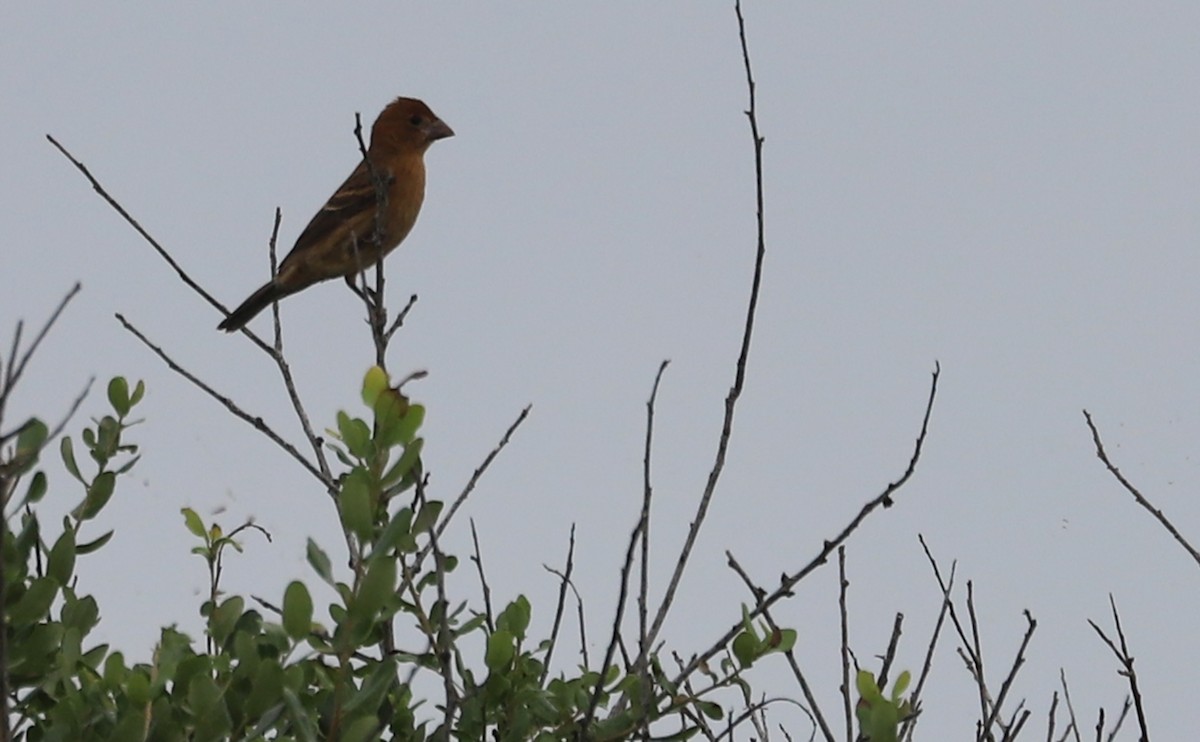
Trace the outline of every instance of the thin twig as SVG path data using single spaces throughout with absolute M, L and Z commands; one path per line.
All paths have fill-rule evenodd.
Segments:
M 886 686 L 891 666 L 894 661 L 898 646 L 902 633 L 902 627 L 904 618 L 903 614 L 898 612 L 895 617 L 891 634 L 889 640 L 888 646 L 883 657 L 878 680 L 879 687 L 882 688 Z
M 990 714 L 984 721 L 984 729 L 989 730 L 993 722 L 1000 720 L 1000 711 L 1020 668 L 1025 662 L 1025 652 L 1037 627 L 1037 622 L 1033 617 L 1029 610 L 1025 610 L 1023 614 L 1027 622 L 1027 628 L 1008 674 L 1002 684 L 994 703 Z M 1013 728 L 1010 723 L 1009 729 Z
M 1056 724 L 1056 715 L 1059 698 L 1058 692 L 1055 691 L 1052 696 L 1052 702 L 1048 714 L 1046 742 L 1052 742 Z
M 272 302 L 274 344 L 268 353 L 280 373 L 287 394 L 299 421 L 303 433 L 313 450 L 316 464 L 327 482 L 332 482 L 333 478 L 324 449 L 324 440 L 315 433 L 297 390 L 290 366 L 286 360 L 283 344 L 283 336 L 278 302 Z M 273 281 L 277 274 L 277 240 L 282 217 L 281 209 L 276 207 L 271 234 L 268 242 L 271 277 Z M 334 489 L 328 488 L 329 494 L 336 497 Z
M 57 321 L 67 306 L 81 290 L 81 284 L 77 281 L 67 292 L 53 311 L 19 359 L 17 353 L 23 323 L 18 321 L 18 329 L 14 335 L 13 349 L 8 361 L 5 380 L 3 386 L 0 390 L 0 420 L 3 419 L 4 408 L 11 390 L 19 381 L 28 363 L 49 331 Z
M 575 739 L 587 739 L 591 733 L 590 728 L 605 688 L 604 681 L 618 646 L 621 642 L 621 626 L 628 597 L 628 588 L 637 545 L 642 534 L 643 522 L 640 516 L 630 535 L 620 573 L 618 600 L 612 625 L 610 640 L 600 667 L 598 668 L 599 678 L 592 693 L 582 722 Z M 647 714 L 649 705 L 643 707 L 642 712 Z
M 1130 709 L 1133 705 L 1130 697 L 1126 696 L 1123 703 L 1121 711 L 1107 738 L 1107 742 L 1113 742 L 1122 727 Z
M 718 482 L 723 471 L 727 452 L 733 429 L 734 413 L 745 382 L 747 364 L 756 314 L 766 249 L 765 242 L 763 166 L 762 148 L 764 140 L 759 133 L 756 108 L 755 87 L 746 37 L 744 20 L 739 0 L 735 4 L 741 48 L 749 97 L 749 106 L 745 113 L 748 119 L 752 136 L 755 166 L 756 240 L 756 255 L 753 275 L 742 335 L 741 346 L 735 366 L 735 378 L 725 400 L 722 427 L 713 464 L 702 495 L 662 601 L 656 614 L 647 640 L 647 644 L 654 644 L 672 604 L 700 530 L 703 525 Z
M 474 551 L 471 560 L 476 566 L 480 582 L 485 612 L 485 620 L 489 634 L 495 633 L 495 626 L 491 600 L 491 591 L 484 572 L 483 563 L 475 521 L 472 517 L 469 521 Z
M 123 326 L 166 363 L 168 367 L 192 383 L 218 402 L 233 414 L 264 434 L 298 462 L 328 489 L 332 490 L 335 486 L 319 469 L 306 459 L 295 447 L 280 436 L 259 417 L 252 416 L 244 411 L 230 399 L 220 394 L 204 382 L 178 364 L 159 347 L 155 345 L 123 316 L 118 313 L 116 317 Z
M 1198 564 L 1200 564 L 1200 553 L 1190 544 L 1161 510 L 1157 508 L 1131 483 L 1126 479 L 1108 457 L 1097 429 L 1089 412 L 1084 409 L 1085 420 L 1091 432 L 1098 458 L 1102 461 L 1107 469 L 1134 498 L 1136 502 L 1153 515 Z
M 415 305 L 418 300 L 418 295 L 413 293 L 405 305 L 398 314 L 392 324 L 387 330 L 384 337 L 386 342 L 389 342 L 392 337 L 402 326 L 409 313 Z
M 635 668 L 642 681 L 639 685 L 641 692 L 640 704 L 642 709 L 647 709 L 651 703 L 652 687 L 649 669 L 650 648 L 648 630 L 648 609 L 651 509 L 653 491 L 651 470 L 655 407 L 662 376 L 671 361 L 663 359 L 656 373 L 650 396 L 647 402 L 647 418 L 643 462 L 643 497 L 641 514 L 640 561 L 638 600 L 639 652 Z M 648 735 L 649 714 L 643 714 L 640 726 L 641 735 Z
M 1119 641 L 1119 648 L 1100 628 L 1095 622 L 1089 619 L 1088 622 L 1117 658 L 1122 667 L 1120 674 L 1127 678 L 1139 724 L 1140 742 L 1148 742 L 1149 737 L 1142 696 L 1137 681 L 1137 675 L 1134 668 L 1134 657 L 1130 655 L 1117 608 L 1115 604 L 1115 599 L 1110 592 L 1109 598 L 1112 614 Z
M 952 606 L 951 599 L 951 594 L 956 573 L 956 562 L 952 564 L 948 581 L 942 588 L 942 604 L 929 642 L 927 646 L 923 664 L 914 689 L 909 698 L 914 714 L 904 721 L 900 736 L 902 740 L 911 740 L 919 717 L 921 693 L 931 670 L 934 653 L 946 618 Z M 928 558 L 933 562 L 933 558 L 922 534 L 918 538 Z M 936 561 L 934 565 L 936 571 Z
M 575 589 L 570 581 L 573 570 L 573 558 L 575 546 L 575 525 L 572 524 L 569 537 L 569 543 L 565 566 L 563 572 L 559 573 L 546 565 L 545 568 L 560 577 L 559 591 L 556 603 L 555 615 L 550 636 L 539 685 L 543 685 L 550 671 L 553 653 L 556 648 L 565 606 L 566 595 L 568 587 Z M 576 598 L 580 600 L 577 591 Z
M 985 723 L 988 717 L 989 702 L 990 696 L 986 683 L 978 621 L 975 610 L 973 587 L 973 581 L 967 580 L 967 598 L 966 602 L 971 636 L 967 649 L 973 665 L 973 672 L 977 687 L 980 707 L 980 721 L 985 738 L 988 736 L 988 725 Z
M 849 583 L 846 577 L 845 564 L 845 546 L 839 546 L 837 551 L 839 588 L 838 595 L 839 627 L 839 650 L 842 683 L 840 688 L 843 704 L 845 731 L 847 742 L 853 742 L 855 735 L 853 720 L 853 695 L 850 680 L 850 655 L 847 602 L 847 592 Z
M 184 283 L 202 298 L 227 317 L 229 310 L 195 281 L 163 247 L 159 242 L 148 233 L 102 185 L 82 162 L 77 159 L 51 135 L 47 134 L 47 138 L 84 176 L 95 190 L 160 256 L 176 273 Z M 265 352 L 270 352 L 270 346 L 250 331 L 242 328 L 248 338 Z
M 454 515 L 475 488 L 481 478 L 501 451 L 507 446 L 515 432 L 527 417 L 533 405 L 527 405 L 508 428 L 497 445 L 490 451 L 483 461 L 474 471 L 464 488 L 441 519 L 436 530 L 437 535 L 442 535 Z
M 1077 742 L 1082 742 L 1076 717 L 1070 695 L 1064 669 L 1060 668 L 1060 680 L 1063 692 L 1063 698 L 1068 711 L 1069 721 L 1069 725 L 1068 729 L 1064 731 L 1064 740 L 1067 733 L 1072 734 Z

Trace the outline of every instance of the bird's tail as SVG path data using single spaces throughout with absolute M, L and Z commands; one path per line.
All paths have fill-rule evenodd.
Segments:
M 280 299 L 292 293 L 272 281 L 261 287 L 229 314 L 227 318 L 218 325 L 218 329 L 228 332 L 233 332 L 241 329 L 261 311 Z

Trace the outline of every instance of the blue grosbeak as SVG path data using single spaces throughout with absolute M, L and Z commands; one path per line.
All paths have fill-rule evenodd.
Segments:
M 218 329 L 232 332 L 244 327 L 258 313 L 276 301 L 324 280 L 344 276 L 353 287 L 354 276 L 383 258 L 403 241 L 414 225 L 423 202 L 425 185 L 424 153 L 435 140 L 453 136 L 453 131 L 420 100 L 400 97 L 386 107 L 373 124 L 365 158 L 304 228 L 289 254 L 283 260 L 274 279 L 257 290 L 219 324 Z

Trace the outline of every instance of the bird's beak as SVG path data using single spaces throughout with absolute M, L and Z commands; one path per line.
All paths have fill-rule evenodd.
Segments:
M 454 136 L 453 130 L 440 119 L 434 119 L 425 126 L 425 131 L 428 141 L 432 142 L 437 140 Z

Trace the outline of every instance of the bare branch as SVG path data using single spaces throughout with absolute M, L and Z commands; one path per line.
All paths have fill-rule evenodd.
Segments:
M 485 575 L 479 541 L 474 519 L 469 520 L 474 551 L 471 560 L 476 566 L 481 586 L 481 590 L 484 603 L 486 625 L 490 633 L 495 633 L 494 616 L 491 601 L 491 590 Z
M 1068 729 L 1064 731 L 1063 740 L 1069 734 L 1073 735 L 1076 742 L 1082 742 L 1076 715 L 1074 711 L 1064 670 L 1060 667 L 1060 681 L 1063 692 L 1063 698 L 1067 708 L 1069 720 L 1069 724 Z
M 1119 674 L 1126 677 L 1130 686 L 1130 690 L 1139 724 L 1140 742 L 1148 742 L 1149 738 L 1142 697 L 1134 668 L 1134 657 L 1130 654 L 1114 598 L 1110 593 L 1110 603 L 1114 624 L 1118 635 L 1119 647 L 1113 642 L 1095 622 L 1089 619 L 1088 622 L 1117 658 L 1122 668 Z
M 527 417 L 533 405 L 527 405 L 508 428 L 499 442 L 489 453 L 475 470 L 464 488 L 441 519 L 436 530 L 438 536 L 442 535 L 456 512 L 470 495 L 481 478 L 501 451 L 507 446 L 515 432 Z
M 756 257 L 740 350 L 735 366 L 735 379 L 725 399 L 724 417 L 712 468 L 665 594 L 652 624 L 647 643 L 653 644 L 669 611 L 700 530 L 703 525 L 718 482 L 722 473 L 733 428 L 734 413 L 745 382 L 746 370 L 757 307 L 766 249 L 765 244 L 763 166 L 762 149 L 764 141 L 759 132 L 756 108 L 755 88 L 741 7 L 739 0 L 735 4 L 742 53 L 749 96 L 749 106 L 746 112 L 752 136 L 755 165 L 756 209 Z
M 942 586 L 942 604 L 929 642 L 927 646 L 922 668 L 913 691 L 908 698 L 915 713 L 903 723 L 900 738 L 911 741 L 919 715 L 921 693 L 930 673 L 934 654 L 946 617 L 952 608 L 951 594 L 956 573 L 956 563 L 952 563 L 948 580 Z M 919 534 L 918 538 L 927 557 L 932 563 L 940 581 L 940 574 L 923 536 Z
M 1168 518 L 1157 508 L 1131 483 L 1126 479 L 1108 457 L 1097 429 L 1089 412 L 1084 409 L 1085 420 L 1091 432 L 1098 456 L 1108 470 L 1118 481 L 1134 498 L 1136 502 L 1153 515 L 1198 564 L 1200 564 L 1200 553 L 1183 536 Z
M 155 345 L 142 333 L 130 323 L 120 314 L 115 314 L 118 321 L 131 333 L 167 364 L 168 367 L 192 383 L 218 402 L 233 414 L 264 434 L 286 452 L 322 483 L 331 494 L 335 491 L 335 483 L 304 457 L 295 447 L 280 436 L 259 417 L 253 416 L 243 410 L 229 398 L 222 395 L 178 364 L 159 347 Z
M 642 680 L 640 687 L 642 695 L 640 701 L 642 709 L 649 708 L 652 689 L 649 672 L 650 638 L 648 632 L 648 608 L 651 508 L 653 490 L 651 470 L 655 407 L 658 392 L 662 377 L 670 361 L 663 359 L 656 373 L 650 396 L 647 402 L 647 419 L 643 463 L 643 499 L 640 517 L 640 565 L 638 601 L 639 652 L 635 667 Z M 645 716 L 641 724 L 643 736 L 649 733 Z
M 846 602 L 849 582 L 846 577 L 845 564 L 845 546 L 839 546 L 837 551 L 839 584 L 838 603 L 840 639 L 840 662 L 842 682 L 840 688 L 843 704 L 843 711 L 846 737 L 848 742 L 853 742 L 855 736 L 853 720 L 853 696 L 850 678 L 851 652 L 849 641 L 848 614 Z
M 543 567 L 560 578 L 559 592 L 556 604 L 555 615 L 549 640 L 549 644 L 544 662 L 540 683 L 544 683 L 550 671 L 552 656 L 557 643 L 565 607 L 566 592 L 569 587 L 574 591 L 577 600 L 581 605 L 582 601 L 571 582 L 571 576 L 573 572 L 573 559 L 575 547 L 575 525 L 572 524 L 569 537 L 568 552 L 564 569 L 561 573 L 547 566 Z M 582 650 L 584 654 L 584 667 L 587 667 L 586 642 L 584 642 Z

